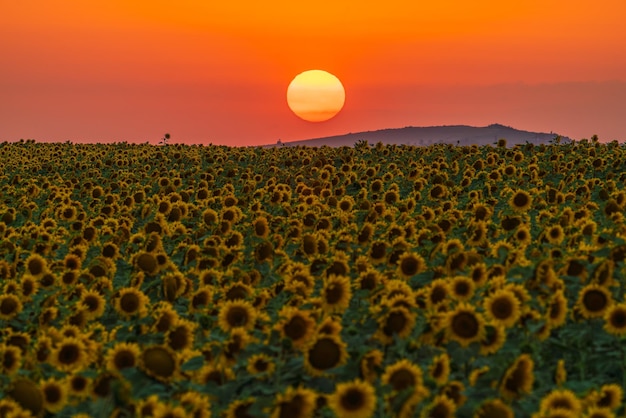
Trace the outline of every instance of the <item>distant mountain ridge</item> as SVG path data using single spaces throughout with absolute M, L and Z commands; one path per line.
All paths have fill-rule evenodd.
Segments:
M 511 127 L 495 123 L 484 127 L 476 127 L 464 125 L 454 125 L 423 127 L 407 127 L 369 131 L 287 142 L 279 142 L 266 146 L 329 146 L 333 147 L 348 146 L 353 146 L 360 141 L 366 141 L 371 145 L 378 143 L 389 144 L 424 146 L 436 144 L 471 145 L 494 145 L 498 139 L 505 138 L 508 146 L 519 144 L 532 143 L 536 145 L 548 143 L 559 135 L 555 133 L 542 133 L 519 130 Z M 561 142 L 570 142 L 570 138 L 561 136 Z

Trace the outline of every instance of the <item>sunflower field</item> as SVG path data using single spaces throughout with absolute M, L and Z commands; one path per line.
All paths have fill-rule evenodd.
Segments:
M 0 145 L 0 417 L 157 417 L 161 418 L 458 417 L 606 418 L 624 416 L 623 390 L 626 386 L 626 148 L 616 142 L 605 144 L 592 140 L 508 147 L 503 138 L 491 147 L 436 145 L 425 147 L 358 143 L 353 147 L 249 147 L 165 145 L 40 143 L 30 140 Z

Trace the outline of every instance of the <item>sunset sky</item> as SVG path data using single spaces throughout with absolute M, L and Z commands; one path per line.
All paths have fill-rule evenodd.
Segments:
M 531 0 L 515 2 L 485 0 L 389 1 L 223 1 L 189 0 L 173 1 L 71 0 L 0 0 L 0 142 L 31 138 L 41 141 L 105 142 L 119 141 L 156 143 L 168 131 L 172 142 L 235 145 L 258 145 L 387 128 L 463 124 L 477 126 L 499 123 L 523 130 L 558 133 L 577 139 L 597 134 L 602 141 L 626 141 L 626 0 Z M 337 75 L 345 88 L 345 106 L 332 120 L 317 123 L 301 120 L 289 109 L 286 99 L 287 86 L 298 73 L 317 68 Z

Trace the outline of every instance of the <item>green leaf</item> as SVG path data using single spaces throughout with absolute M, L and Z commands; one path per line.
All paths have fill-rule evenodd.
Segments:
M 180 369 L 183 372 L 194 371 L 200 369 L 204 364 L 204 356 L 197 356 L 190 359 L 183 364 Z

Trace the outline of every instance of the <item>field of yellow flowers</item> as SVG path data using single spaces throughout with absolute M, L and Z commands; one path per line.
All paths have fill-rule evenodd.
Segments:
M 594 138 L 565 144 L 506 146 L 505 139 L 486 147 L 439 145 L 424 147 L 359 143 L 352 147 L 313 147 L 240 148 L 172 145 L 39 143 L 30 140 L 0 145 L 0 417 L 279 417 L 465 417 L 606 418 L 624 415 L 623 389 L 626 385 L 626 221 L 626 148 L 616 142 L 601 144 Z

